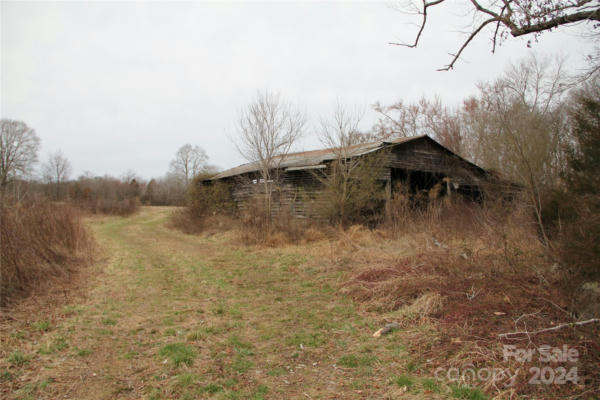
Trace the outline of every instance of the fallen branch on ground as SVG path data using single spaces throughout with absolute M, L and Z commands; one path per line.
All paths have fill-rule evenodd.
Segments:
M 591 323 L 595 323 L 600 322 L 600 319 L 594 318 L 589 320 L 570 323 L 566 323 L 558 325 L 554 327 L 546 328 L 539 330 L 531 332 L 525 331 L 519 331 L 515 332 L 503 333 L 498 335 L 499 338 L 507 338 L 515 336 L 526 335 L 528 336 L 545 332 L 558 330 L 566 327 L 570 327 L 586 325 Z

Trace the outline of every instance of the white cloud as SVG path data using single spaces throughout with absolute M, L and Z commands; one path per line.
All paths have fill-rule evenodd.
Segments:
M 42 139 L 44 152 L 63 149 L 78 174 L 86 170 L 117 175 L 131 168 L 145 177 L 163 175 L 176 149 L 187 142 L 204 147 L 215 165 L 229 167 L 242 161 L 226 135 L 234 132 L 237 113 L 261 89 L 271 89 L 305 107 L 314 121 L 329 110 L 337 97 L 352 104 L 370 105 L 376 101 L 387 103 L 400 99 L 413 100 L 423 95 L 439 94 L 447 101 L 456 102 L 474 91 L 476 81 L 497 77 L 509 60 L 515 60 L 529 52 L 523 40 L 509 41 L 493 56 L 485 37 L 472 44 L 454 72 L 434 71 L 449 60 L 447 54 L 460 44 L 460 33 L 451 32 L 461 12 L 454 2 L 440 14 L 431 16 L 430 21 L 439 23 L 427 31 L 418 49 L 408 49 L 388 45 L 389 40 L 411 40 L 416 28 L 405 24 L 406 17 L 390 9 L 386 3 L 130 3 L 56 3 L 2 2 L 1 116 L 23 120 L 35 128 Z M 559 32 L 542 36 L 535 49 L 544 52 L 562 52 L 578 63 L 589 44 L 573 33 Z M 371 124 L 376 116 L 371 112 L 366 114 L 365 125 Z M 447 25 L 441 25 L 449 11 L 452 15 Z M 318 143 L 309 137 L 304 145 L 313 146 Z

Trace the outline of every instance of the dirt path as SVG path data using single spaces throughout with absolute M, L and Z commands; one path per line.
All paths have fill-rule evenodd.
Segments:
M 165 208 L 146 208 L 130 218 L 96 218 L 88 222 L 107 258 L 98 264 L 99 273 L 86 290 L 86 300 L 65 306 L 53 316 L 32 314 L 25 320 L 10 322 L 10 335 L 4 338 L 0 368 L 2 392 L 10 398 L 69 398 L 73 399 L 144 398 L 215 398 L 219 399 L 266 398 L 395 398 L 409 387 L 412 396 L 421 397 L 425 386 L 436 384 L 412 380 L 403 374 L 417 361 L 408 360 L 398 334 L 375 339 L 370 336 L 379 326 L 374 321 L 359 315 L 351 302 L 335 292 L 340 273 L 323 265 L 319 257 L 309 256 L 308 247 L 290 247 L 282 249 L 259 249 L 240 246 L 228 235 L 205 237 L 185 235 L 164 226 L 170 210 Z

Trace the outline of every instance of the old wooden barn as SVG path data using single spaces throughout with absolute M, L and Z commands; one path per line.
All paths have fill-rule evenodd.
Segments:
M 422 193 L 436 188 L 436 196 L 460 195 L 478 202 L 486 187 L 497 181 L 491 173 L 459 156 L 428 136 L 424 135 L 355 145 L 345 150 L 344 156 L 350 159 L 362 158 L 381 153 L 384 160 L 376 174 L 390 197 L 401 181 L 413 193 Z M 279 177 L 278 189 L 273 200 L 272 212 L 277 215 L 283 207 L 297 217 L 305 217 L 310 216 L 315 202 L 319 200 L 318 192 L 322 189 L 322 183 L 317 174 L 327 174 L 331 169 L 332 164 L 341 158 L 339 149 L 323 149 L 288 154 L 273 163 L 279 167 L 272 175 Z M 232 188 L 232 196 L 236 203 L 243 208 L 246 201 L 264 190 L 262 183 L 259 164 L 255 162 L 246 164 L 221 172 L 204 183 L 208 184 L 218 181 L 229 183 Z

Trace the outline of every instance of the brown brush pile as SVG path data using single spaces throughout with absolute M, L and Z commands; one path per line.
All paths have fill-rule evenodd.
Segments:
M 495 367 L 519 373 L 509 386 L 510 377 L 482 381 L 469 375 L 462 377 L 462 383 L 480 387 L 494 397 L 501 398 L 531 394 L 538 398 L 554 398 L 592 392 L 600 387 L 600 343 L 598 339 L 600 323 L 540 333 L 499 337 L 502 333 L 520 331 L 532 332 L 576 320 L 573 310 L 568 309 L 571 303 L 561 289 L 562 276 L 548 259 L 536 236 L 535 226 L 524 211 L 506 211 L 500 206 L 486 209 L 461 203 L 432 206 L 428 210 L 414 211 L 392 225 L 393 229 L 369 231 L 361 227 L 352 227 L 341 235 L 339 245 L 331 255 L 339 266 L 348 271 L 346 280 L 341 283 L 341 292 L 352 297 L 364 311 L 380 316 L 382 325 L 391 321 L 400 323 L 403 341 L 409 338 L 408 348 L 426 376 L 431 376 L 440 366 L 444 372 L 456 367 L 461 372 Z M 553 373 L 562 367 L 568 372 L 575 366 L 579 379 L 578 384 L 529 384 L 535 372 L 531 367 L 551 367 Z M 539 346 L 543 344 L 558 348 L 564 345 L 577 350 L 579 356 L 576 362 L 540 362 Z M 534 351 L 533 360 L 520 363 L 513 358 L 503 359 L 503 345 L 510 345 Z
M 0 305 L 4 305 L 56 279 L 64 279 L 79 266 L 92 260 L 93 240 L 82 223 L 80 213 L 76 208 L 65 204 L 54 204 L 44 200 L 37 200 L 23 203 L 13 203 L 6 201 L 0 202 Z
M 102 199 L 78 201 L 74 203 L 84 211 L 94 214 L 116 215 L 121 216 L 129 216 L 139 210 L 140 204 L 138 198 L 129 198 L 127 199 L 118 200 Z

